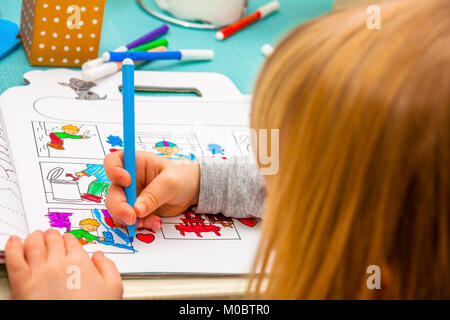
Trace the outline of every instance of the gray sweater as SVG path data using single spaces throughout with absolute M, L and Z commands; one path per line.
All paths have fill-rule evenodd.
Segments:
M 196 213 L 221 213 L 225 216 L 238 218 L 251 217 L 262 217 L 263 210 L 264 194 L 263 180 L 259 172 L 257 165 L 249 162 L 248 158 L 237 157 L 233 157 L 225 160 L 214 158 L 203 158 L 199 159 L 201 175 L 199 198 L 199 202 L 196 209 Z

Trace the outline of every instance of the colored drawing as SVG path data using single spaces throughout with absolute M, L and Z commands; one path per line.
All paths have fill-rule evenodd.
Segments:
M 137 233 L 136 236 L 137 239 L 144 243 L 149 244 L 153 242 L 155 238 L 156 237 L 152 234 Z
M 99 237 L 90 233 L 94 232 L 97 231 L 97 230 L 100 225 L 100 223 L 95 219 L 88 218 L 88 219 L 81 220 L 79 223 L 80 229 L 78 229 L 67 231 L 67 233 L 71 233 L 73 235 L 77 238 L 81 245 L 84 245 L 90 243 L 94 241 L 104 241 L 106 237 Z
M 224 228 L 232 228 L 234 225 L 233 219 L 229 217 L 226 217 L 222 214 L 206 214 L 205 216 L 207 220 L 211 223 L 221 224 Z
M 44 187 L 46 198 L 48 203 L 68 203 L 85 205 L 100 204 L 104 203 L 109 190 L 110 182 L 105 173 L 103 165 L 98 164 L 68 163 L 40 162 Z
M 82 198 L 86 200 L 91 201 L 98 203 L 102 202 L 104 196 L 108 195 L 108 190 L 111 183 L 107 177 L 103 165 L 95 164 L 87 164 L 85 169 L 74 174 L 78 177 L 89 177 L 94 176 L 96 179 L 90 183 L 88 189 L 86 193 L 81 195 Z
M 211 152 L 211 156 L 215 158 L 217 157 L 225 160 L 226 159 L 225 155 L 225 151 L 220 145 L 216 144 L 208 144 L 208 148 L 207 150 Z
M 36 148 L 39 157 L 64 158 L 78 158 L 103 160 L 105 154 L 102 143 L 101 143 L 97 126 L 90 124 L 62 123 L 37 121 L 38 122 L 32 122 Z
M 184 212 L 184 218 L 180 218 L 184 223 L 175 225 L 175 229 L 179 231 L 182 236 L 185 236 L 186 233 L 194 233 L 198 237 L 203 237 L 202 233 L 214 232 L 218 236 L 222 235 L 219 232 L 221 228 L 215 225 L 211 224 L 205 224 L 205 220 L 200 214 L 196 214 L 192 212 Z
M 257 222 L 256 218 L 238 218 L 237 220 L 243 224 L 249 227 L 254 227 L 257 223 Z
M 131 253 L 136 251 L 133 247 L 123 226 L 119 224 L 111 223 L 111 217 L 106 209 L 50 209 L 46 216 L 49 220 L 50 227 L 60 230 L 63 233 L 69 233 L 75 236 L 83 247 L 89 252 L 93 252 L 100 250 L 106 253 Z
M 50 222 L 50 226 L 53 228 L 62 228 L 66 230 L 68 233 L 71 229 L 71 223 L 69 217 L 74 213 L 66 212 L 49 212 L 46 216 L 49 218 Z
M 106 142 L 112 146 L 110 147 L 117 147 L 115 146 L 123 147 L 123 140 L 118 136 L 109 135 L 107 138 Z
M 159 155 L 172 160 L 188 160 L 192 161 L 196 160 L 195 154 L 191 153 L 187 155 L 185 155 L 178 152 L 180 152 L 180 148 L 174 143 L 167 141 L 160 141 L 155 144 L 154 149 L 158 151 L 160 153 L 156 153 Z
M 167 158 L 172 158 L 175 160 L 196 160 L 198 156 L 203 156 L 201 145 L 196 134 L 188 132 L 173 132 L 167 133 L 163 132 L 159 133 L 153 132 L 149 133 L 145 132 L 136 132 L 136 144 L 138 150 L 149 151 L 156 153 Z
M 80 130 L 77 126 L 69 125 L 65 125 L 61 127 L 62 131 L 63 132 L 50 132 L 49 136 L 51 140 L 47 145 L 51 148 L 58 150 L 64 150 L 64 139 L 86 139 L 90 138 L 88 136 L 80 135 L 78 134 Z

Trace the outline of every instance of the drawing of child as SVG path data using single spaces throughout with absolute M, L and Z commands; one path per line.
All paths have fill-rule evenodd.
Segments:
M 64 140 L 62 139 L 86 139 L 90 137 L 82 135 L 77 135 L 80 129 L 76 126 L 72 125 L 63 125 L 62 128 L 63 132 L 52 132 L 49 136 L 51 140 L 47 145 L 52 148 L 55 149 L 60 150 L 64 150 L 63 143 L 64 145 Z
M 161 142 L 157 142 L 153 148 L 158 151 L 159 151 L 158 155 L 162 156 L 168 159 L 175 160 L 188 160 L 193 161 L 196 159 L 195 155 L 191 153 L 189 155 L 177 154 L 180 150 L 178 146 L 174 143 L 167 141 L 159 141 Z
M 83 199 L 99 203 L 101 202 L 103 192 L 106 196 L 108 193 L 108 189 L 111 183 L 107 177 L 103 165 L 97 164 L 87 164 L 87 168 L 82 171 L 74 173 L 79 177 L 88 176 L 86 177 L 95 176 L 96 180 L 92 181 L 89 185 L 88 189 L 86 193 L 81 195 Z
M 81 229 L 70 230 L 68 233 L 70 233 L 76 237 L 81 245 L 85 245 L 89 243 L 93 243 L 93 241 L 103 241 L 106 239 L 103 237 L 99 237 L 91 234 L 91 232 L 95 232 L 101 224 L 95 219 L 91 219 L 89 218 L 80 221 L 79 224 L 81 228 Z

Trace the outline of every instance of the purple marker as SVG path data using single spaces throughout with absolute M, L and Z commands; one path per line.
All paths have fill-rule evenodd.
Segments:
M 166 23 L 158 28 L 152 31 L 127 45 L 126 46 L 127 50 L 129 50 L 146 43 L 152 41 L 156 39 L 162 35 L 168 32 L 169 28 L 169 27 Z
M 155 39 L 168 32 L 169 28 L 168 24 L 165 24 L 148 33 L 136 40 L 132 42 L 125 46 L 121 46 L 113 50 L 113 52 L 125 52 L 131 49 L 143 44 L 154 40 Z M 86 70 L 91 69 L 100 65 L 106 61 L 100 56 L 99 58 L 87 61 L 82 66 L 82 70 Z

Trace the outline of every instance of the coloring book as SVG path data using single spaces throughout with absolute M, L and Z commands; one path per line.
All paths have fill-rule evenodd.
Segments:
M 81 80 L 80 72 L 64 69 L 45 70 L 25 73 L 26 86 L 10 88 L 0 98 L 0 250 L 3 250 L 9 235 L 14 234 L 23 238 L 33 230 L 53 228 L 63 233 L 72 233 L 89 253 L 101 250 L 114 261 L 122 274 L 131 275 L 162 273 L 229 274 L 244 274 L 250 271 L 259 239 L 261 222 L 256 219 L 232 219 L 219 214 L 198 214 L 188 211 L 176 217 L 162 218 L 162 228 L 158 230 L 138 229 L 134 241 L 130 242 L 126 228 L 111 217 L 104 204 L 110 183 L 104 171 L 103 160 L 106 155 L 123 148 L 121 78 L 120 73 L 95 83 Z M 211 73 L 180 73 L 137 71 L 135 77 L 136 88 L 167 90 L 191 89 L 201 96 L 136 95 L 136 149 L 148 151 L 173 160 L 195 161 L 201 157 L 214 157 L 218 161 L 225 161 L 227 157 L 238 156 L 251 161 L 249 125 L 249 107 L 250 97 L 240 94 L 231 81 L 222 75 Z

